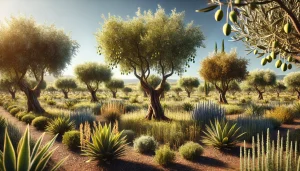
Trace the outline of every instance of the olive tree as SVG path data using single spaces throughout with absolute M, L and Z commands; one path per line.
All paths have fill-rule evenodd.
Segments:
M 199 79 L 196 77 L 183 77 L 178 80 L 178 85 L 183 88 L 186 92 L 187 93 L 187 97 L 190 98 L 191 93 L 193 92 L 195 88 L 197 88 L 200 84 Z
M 9 92 L 13 100 L 17 97 L 15 95 L 17 90 L 17 85 L 15 81 L 10 79 L 11 78 L 3 77 L 5 78 L 1 78 L 0 81 L 0 90 L 1 90 Z
M 240 87 L 242 91 L 246 92 L 248 96 L 249 96 L 251 92 L 255 91 L 255 90 L 252 85 L 250 85 L 246 82 L 248 81 L 243 81 L 240 83 Z
M 227 53 L 222 50 L 223 51 L 219 52 L 216 51 L 203 60 L 201 64 L 200 74 L 203 79 L 209 82 L 214 85 L 216 89 L 219 93 L 219 102 L 227 104 L 226 93 L 229 89 L 229 86 L 231 82 L 236 81 L 241 81 L 245 79 L 248 73 L 247 70 L 248 61 L 246 59 L 242 58 L 238 58 L 235 50 L 233 50 L 229 53 Z
M 159 76 L 155 75 L 151 75 L 149 76 L 147 81 L 150 86 L 154 89 L 158 87 L 156 86 L 159 86 L 161 82 L 161 78 Z M 165 92 L 169 91 L 171 87 L 169 83 L 167 82 L 165 82 L 165 84 L 163 88 L 163 91 L 160 96 L 160 100 L 161 98 L 165 98 L 164 97 Z M 139 90 L 143 91 L 144 93 L 144 97 L 148 97 L 147 96 L 146 90 L 145 92 L 142 86 L 140 85 L 142 84 L 139 84 Z
M 253 86 L 253 88 L 257 91 L 259 100 L 263 100 L 263 93 L 265 93 L 267 87 L 270 87 L 275 85 L 276 83 L 276 75 L 273 71 L 269 70 L 255 70 L 250 72 L 246 80 L 247 84 Z
M 75 73 L 77 77 L 78 80 L 86 85 L 88 90 L 91 94 L 91 102 L 98 102 L 98 99 L 96 93 L 99 88 L 99 85 L 104 82 L 107 82 L 111 80 L 112 74 L 111 70 L 107 65 L 95 63 L 93 62 L 86 62 L 88 63 L 81 64 L 75 67 Z
M 69 93 L 71 89 L 76 89 L 77 87 L 76 81 L 74 79 L 70 78 L 60 78 L 55 81 L 55 86 L 56 88 L 61 90 L 63 92 L 65 100 L 66 99 L 68 99 L 68 93 Z
M 138 79 L 141 85 L 148 95 L 150 103 L 148 108 L 148 112 L 145 118 L 160 120 L 168 120 L 160 103 L 160 96 L 163 92 L 167 79 L 175 73 L 181 74 L 188 65 L 188 62 L 194 60 L 196 53 L 197 47 L 204 47 L 203 43 L 204 37 L 199 27 L 193 25 L 193 23 L 186 24 L 183 12 L 179 13 L 174 10 L 173 9 L 171 14 L 167 15 L 164 10 L 159 6 L 156 12 L 146 11 L 143 14 L 139 9 L 137 12 L 135 17 L 124 20 L 119 17 L 114 16 L 110 16 L 104 20 L 103 27 L 96 35 L 99 53 L 103 54 L 107 63 L 112 67 L 119 66 L 122 74 L 126 74 L 132 72 Z M 147 82 L 151 72 L 155 72 L 161 76 L 161 82 L 155 89 Z
M 232 10 L 227 10 L 227 15 L 223 15 L 228 17 L 231 22 L 232 26 L 228 23 L 228 18 L 226 23 L 229 30 L 233 31 L 234 35 L 231 36 L 234 41 L 242 41 L 245 45 L 250 54 L 252 52 L 259 57 L 265 56 L 267 57 L 262 59 L 262 65 L 265 65 L 267 60 L 271 62 L 273 57 L 274 60 L 279 53 L 284 60 L 278 59 L 275 65 L 285 71 L 288 69 L 292 68 L 291 63 L 285 63 L 284 61 L 299 63 L 300 59 L 299 52 L 300 54 L 300 2 L 297 0 L 266 0 L 252 1 L 248 0 L 238 1 L 227 1 L 211 0 L 210 6 L 204 9 L 198 10 L 196 12 L 209 12 L 221 6 Z M 216 11 L 215 15 L 217 21 L 221 21 L 224 8 Z
M 286 87 L 282 81 L 280 81 L 276 82 L 277 83 L 273 86 L 274 92 L 276 92 L 278 99 L 279 97 L 281 92 L 285 90 L 286 90 L 287 87 Z
M 174 87 L 172 90 L 177 94 L 175 95 L 179 96 L 180 92 L 183 91 L 181 87 L 177 86 L 179 87 Z
M 121 90 L 126 94 L 124 95 L 128 96 L 128 92 L 129 93 L 133 91 L 132 88 L 128 87 L 125 87 Z
M 284 82 L 286 86 L 290 89 L 292 89 L 297 92 L 297 97 L 299 101 L 300 99 L 300 72 L 293 72 L 289 74 L 284 77 Z
M 27 99 L 27 111 L 33 111 L 37 113 L 43 113 L 44 111 L 39 102 L 35 91 L 39 90 L 44 80 L 44 74 L 52 74 L 57 75 L 61 73 L 71 61 L 72 57 L 75 55 L 78 48 L 78 44 L 70 38 L 69 34 L 66 34 L 63 30 L 59 29 L 52 25 L 38 25 L 33 18 L 19 17 L 11 17 L 11 18 L 3 21 L 0 30 L 0 73 L 10 73 L 12 79 L 16 81 L 21 91 L 23 91 Z M 31 77 L 35 79 L 37 83 L 32 89 L 25 78 L 27 77 Z
M 118 89 L 120 89 L 124 88 L 124 81 L 120 79 L 111 79 L 111 80 L 105 83 L 106 88 L 108 88 L 111 92 L 113 96 L 113 98 L 116 98 L 116 95 L 118 91 Z

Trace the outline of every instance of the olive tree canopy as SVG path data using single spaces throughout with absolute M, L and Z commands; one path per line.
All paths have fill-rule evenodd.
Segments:
M 292 89 L 297 92 L 298 96 L 298 100 L 300 100 L 300 72 L 293 72 L 284 77 L 284 82 L 287 87 L 291 89 Z
M 119 66 L 122 74 L 126 74 L 132 72 L 139 80 L 143 88 L 149 96 L 150 100 L 149 108 L 147 118 L 150 119 L 153 117 L 158 120 L 165 120 L 169 119 L 165 115 L 159 99 L 160 95 L 163 91 L 164 84 L 166 83 L 167 78 L 176 73 L 181 74 L 188 65 L 188 61 L 193 61 L 196 55 L 196 51 L 197 47 L 204 47 L 203 41 L 204 37 L 199 27 L 195 26 L 191 23 L 185 24 L 183 12 L 179 13 L 175 10 L 172 10 L 171 14 L 167 15 L 164 10 L 159 6 L 155 13 L 148 11 L 142 12 L 138 10 L 135 17 L 124 20 L 119 17 L 114 16 L 110 16 L 104 19 L 104 23 L 101 30 L 96 34 L 98 44 L 99 52 L 104 55 L 106 62 L 113 67 Z M 147 81 L 152 72 L 156 72 L 160 75 L 161 79 L 160 85 L 154 89 Z
M 237 2 L 233 1 L 217 0 L 211 0 L 210 6 L 205 9 L 197 10 L 197 12 L 208 12 L 216 8 L 219 9 L 219 6 L 223 6 L 223 11 L 225 11 L 228 6 L 232 6 L 229 16 L 235 13 L 236 21 L 231 22 L 232 26 L 231 30 L 233 31 L 232 37 L 233 41 L 242 41 L 245 45 L 249 53 L 254 52 L 258 57 L 267 56 L 273 51 L 276 55 L 280 53 L 283 58 L 287 59 L 291 56 L 291 61 L 299 64 L 300 60 L 300 1 L 296 0 L 257 0 L 255 1 L 245 0 Z M 232 21 L 231 17 L 228 18 Z
M 15 80 L 17 80 L 18 85 L 27 97 L 27 101 L 28 111 L 33 111 L 39 113 L 45 112 L 44 110 L 40 105 L 34 91 L 39 88 L 43 81 L 45 74 L 59 74 L 69 65 L 79 46 L 72 38 L 62 30 L 57 28 L 53 25 L 38 25 L 33 18 L 19 17 L 12 17 L 1 24 L 0 33 L 0 72 L 6 73 L 9 72 Z M 24 79 L 26 76 L 34 78 L 37 82 L 37 83 L 32 90 Z
M 98 91 L 99 86 L 102 82 L 106 82 L 110 80 L 112 76 L 112 74 L 111 70 L 107 65 L 95 63 L 93 62 L 86 62 L 88 63 L 81 64 L 75 67 L 75 73 L 77 77 L 78 80 L 86 85 L 88 90 L 90 91 L 92 97 L 91 101 L 93 102 L 97 102 L 98 100 L 96 95 L 97 89 Z

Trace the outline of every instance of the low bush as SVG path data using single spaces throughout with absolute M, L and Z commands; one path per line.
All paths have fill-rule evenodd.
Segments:
M 165 145 L 159 148 L 159 149 L 155 151 L 155 156 L 154 158 L 157 163 L 161 165 L 165 166 L 171 163 L 175 160 L 175 152 L 170 149 L 169 145 Z
M 125 137 L 126 135 L 126 142 L 128 143 L 132 143 L 135 137 L 135 132 L 131 130 L 123 130 L 122 135 L 122 137 Z
M 57 105 L 55 104 L 57 103 L 53 100 L 47 100 L 47 104 L 51 106 Z
M 145 154 L 146 153 L 153 153 L 157 147 L 158 145 L 157 141 L 153 138 L 155 137 L 143 135 L 138 138 L 134 140 L 134 148 L 137 152 Z
M 24 116 L 28 113 L 24 112 L 20 112 L 16 114 L 15 117 L 20 120 L 21 120 L 23 116 Z
M 65 132 L 63 136 L 62 143 L 66 145 L 69 149 L 74 150 L 75 150 L 79 149 L 80 145 L 80 132 L 75 130 L 70 131 L 66 132 Z
M 253 103 L 251 103 L 246 107 L 245 112 L 246 115 L 255 116 L 261 116 L 263 115 L 265 111 L 262 105 L 257 105 Z
M 266 116 L 270 118 L 274 118 L 276 120 L 281 123 L 289 123 L 293 122 L 295 115 L 293 111 L 289 108 L 281 106 L 276 107 L 274 110 L 267 111 Z
M 125 111 L 123 104 L 119 102 L 117 102 L 111 101 L 113 102 L 109 102 L 102 105 L 101 110 L 101 115 L 105 118 L 108 123 L 115 123 L 115 122 L 120 120 L 121 116 Z
M 13 115 L 14 117 L 19 111 L 20 113 L 20 109 L 16 107 L 15 108 L 11 108 L 9 111 L 9 113 Z
M 33 114 L 30 113 L 25 115 L 21 118 L 21 122 L 22 121 L 28 124 L 31 124 L 32 120 L 33 120 L 37 117 Z
M 10 112 L 10 110 L 14 108 L 18 108 L 18 106 L 16 105 L 11 105 L 7 107 L 6 110 Z
M 194 108 L 194 106 L 190 103 L 187 102 L 183 103 L 183 110 L 189 112 L 193 110 Z
M 43 130 L 41 131 L 45 130 L 47 125 L 50 120 L 50 119 L 44 116 L 40 116 L 36 117 L 35 119 L 33 119 L 31 124 L 38 130 Z
M 56 118 L 51 120 L 48 124 L 46 128 L 46 131 L 54 135 L 59 134 L 59 138 L 60 136 L 61 138 L 64 133 L 75 129 L 75 125 L 73 121 L 70 121 L 70 118 L 62 116 Z
M 223 106 L 225 109 L 226 115 L 238 114 L 242 114 L 244 112 L 244 108 L 242 106 L 234 105 L 225 105 Z
M 76 103 L 72 108 L 75 110 L 87 110 L 91 109 L 93 111 L 94 115 L 99 115 L 100 113 L 101 105 L 102 107 L 101 103 L 97 103 L 85 102 L 79 102 L 81 103 Z M 89 96 L 88 98 L 90 98 Z
M 202 155 L 203 153 L 203 148 L 200 144 L 196 143 L 189 141 L 191 142 L 188 142 L 183 145 L 179 148 L 179 152 L 184 159 L 189 160 L 193 160 L 197 157 Z

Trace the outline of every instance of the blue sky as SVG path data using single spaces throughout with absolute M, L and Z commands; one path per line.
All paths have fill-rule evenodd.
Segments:
M 32 16 L 39 24 L 55 24 L 58 28 L 62 28 L 68 33 L 70 33 L 72 38 L 76 40 L 81 45 L 78 54 L 73 58 L 72 63 L 64 72 L 65 75 L 74 75 L 73 70 L 76 65 L 89 61 L 98 62 L 104 62 L 104 58 L 96 53 L 96 40 L 94 34 L 98 29 L 101 29 L 102 18 L 101 17 L 102 14 L 106 15 L 110 14 L 120 16 L 124 18 L 127 16 L 134 16 L 139 6 L 143 10 L 150 10 L 155 11 L 159 3 L 165 10 L 169 14 L 174 7 L 179 11 L 185 11 L 186 16 L 184 21 L 189 22 L 193 20 L 195 24 L 200 26 L 206 38 L 205 42 L 206 48 L 200 48 L 197 52 L 196 63 L 191 65 L 191 66 L 183 76 L 194 76 L 199 77 L 198 70 L 199 72 L 200 63 L 208 54 L 214 50 L 214 43 L 217 42 L 220 46 L 222 39 L 225 39 L 225 45 L 226 51 L 230 51 L 232 48 L 236 48 L 239 56 L 244 57 L 251 60 L 248 67 L 249 71 L 262 67 L 260 64 L 260 59 L 256 59 L 255 55 L 246 55 L 245 49 L 242 42 L 228 42 L 230 37 L 223 36 L 222 27 L 225 21 L 224 19 L 220 22 L 216 22 L 214 19 L 214 12 L 206 13 L 196 13 L 195 10 L 207 6 L 207 0 L 0 0 L 0 21 L 2 21 L 6 18 L 21 14 L 27 16 Z M 262 68 L 266 69 L 269 67 L 279 75 L 289 73 L 287 72 L 283 73 L 281 70 L 274 67 L 274 62 Z M 114 77 L 125 78 L 135 78 L 131 75 L 125 77 L 120 75 L 120 72 L 116 69 L 114 72 Z M 174 75 L 170 78 L 179 78 Z M 290 71 L 296 71 L 294 69 Z

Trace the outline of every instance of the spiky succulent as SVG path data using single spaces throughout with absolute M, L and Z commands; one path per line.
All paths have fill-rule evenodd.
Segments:
M 210 120 L 210 126 L 208 125 L 206 125 L 206 131 L 202 131 L 205 135 L 203 141 L 206 145 L 213 146 L 219 149 L 229 148 L 234 146 L 237 142 L 239 138 L 245 134 L 246 133 L 243 133 L 239 134 L 239 129 L 241 128 L 236 128 L 236 124 L 231 125 L 228 121 L 222 120 L 220 121 L 217 119 L 216 118 L 213 124 Z

